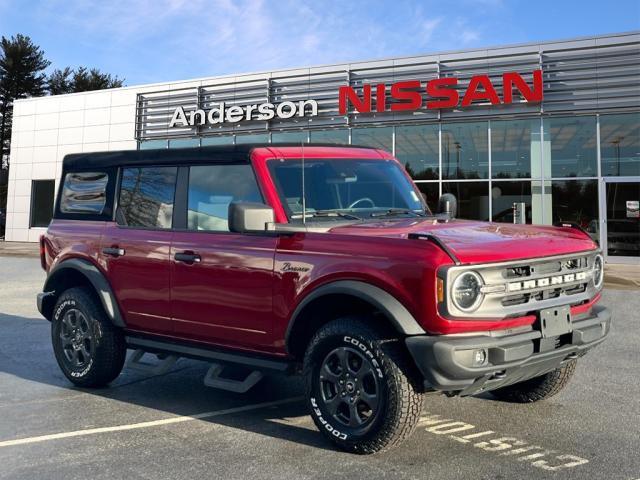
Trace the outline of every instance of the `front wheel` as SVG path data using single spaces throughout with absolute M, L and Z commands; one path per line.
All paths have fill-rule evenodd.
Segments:
M 499 399 L 517 403 L 530 403 L 546 399 L 556 394 L 565 387 L 573 376 L 576 366 L 577 360 L 572 360 L 563 366 L 543 375 L 528 380 L 491 391 L 491 393 Z
M 304 363 L 307 399 L 313 420 L 322 433 L 342 449 L 353 453 L 368 454 L 388 449 L 400 443 L 412 433 L 421 414 L 423 403 L 423 396 L 420 385 L 414 381 L 417 377 L 398 339 L 388 339 L 368 325 L 375 320 L 349 317 L 335 320 L 322 327 L 315 335 L 307 348 Z

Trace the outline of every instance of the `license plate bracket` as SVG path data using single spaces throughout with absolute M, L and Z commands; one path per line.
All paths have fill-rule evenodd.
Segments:
M 539 315 L 542 338 L 556 337 L 568 333 L 572 331 L 571 314 L 570 305 L 565 305 L 542 310 L 541 310 Z

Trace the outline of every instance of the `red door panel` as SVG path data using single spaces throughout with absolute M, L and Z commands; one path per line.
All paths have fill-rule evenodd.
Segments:
M 272 340 L 272 299 L 274 254 L 277 238 L 269 236 L 245 235 L 229 233 L 181 232 L 175 231 L 171 251 L 172 279 L 172 313 L 175 334 L 181 337 L 223 345 L 239 346 L 268 350 Z M 199 261 L 192 262 L 176 261 L 175 256 L 182 253 L 199 256 Z
M 170 265 L 169 258 L 172 232 L 168 230 L 158 230 L 126 228 L 120 227 L 110 222 L 104 230 L 100 254 L 107 269 L 110 282 L 124 315 L 128 328 L 151 333 L 166 334 L 171 333 L 170 306 Z M 124 254 L 119 256 L 117 250 Z

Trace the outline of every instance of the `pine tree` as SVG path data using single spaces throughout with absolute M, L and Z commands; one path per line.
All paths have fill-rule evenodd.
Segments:
M 28 36 L 18 34 L 10 39 L 3 36 L 0 42 L 0 157 L 3 168 L 8 168 L 11 131 L 13 102 L 17 99 L 33 96 L 40 96 L 46 94 L 47 78 L 43 71 L 50 65 L 39 46 L 35 45 Z
M 47 83 L 49 92 L 53 95 L 96 90 L 121 87 L 123 84 L 123 80 L 110 74 L 103 73 L 97 68 L 88 69 L 85 67 L 80 67 L 76 70 L 67 67 L 62 70 L 58 69 L 54 70 L 49 76 Z

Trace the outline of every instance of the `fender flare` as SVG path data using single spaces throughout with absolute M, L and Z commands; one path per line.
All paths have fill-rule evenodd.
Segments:
M 388 317 L 397 331 L 406 336 L 425 335 L 425 331 L 403 304 L 392 295 L 384 290 L 371 284 L 362 281 L 348 280 L 339 280 L 318 287 L 305 297 L 298 305 L 291 316 L 285 335 L 285 346 L 290 344 L 290 335 L 302 310 L 311 302 L 323 296 L 333 294 L 345 294 L 354 296 L 369 303 Z
M 73 259 L 65 260 L 55 266 L 49 273 L 45 282 L 43 290 L 45 297 L 44 303 L 47 297 L 51 300 L 56 299 L 61 292 L 57 292 L 55 286 L 53 279 L 69 270 L 74 270 L 84 276 L 95 290 L 107 316 L 115 326 L 124 328 L 126 325 L 122 316 L 113 291 L 109 283 L 103 274 L 94 264 L 87 260 L 78 258 L 71 258 Z M 41 312 L 44 312 L 46 308 L 44 304 Z

